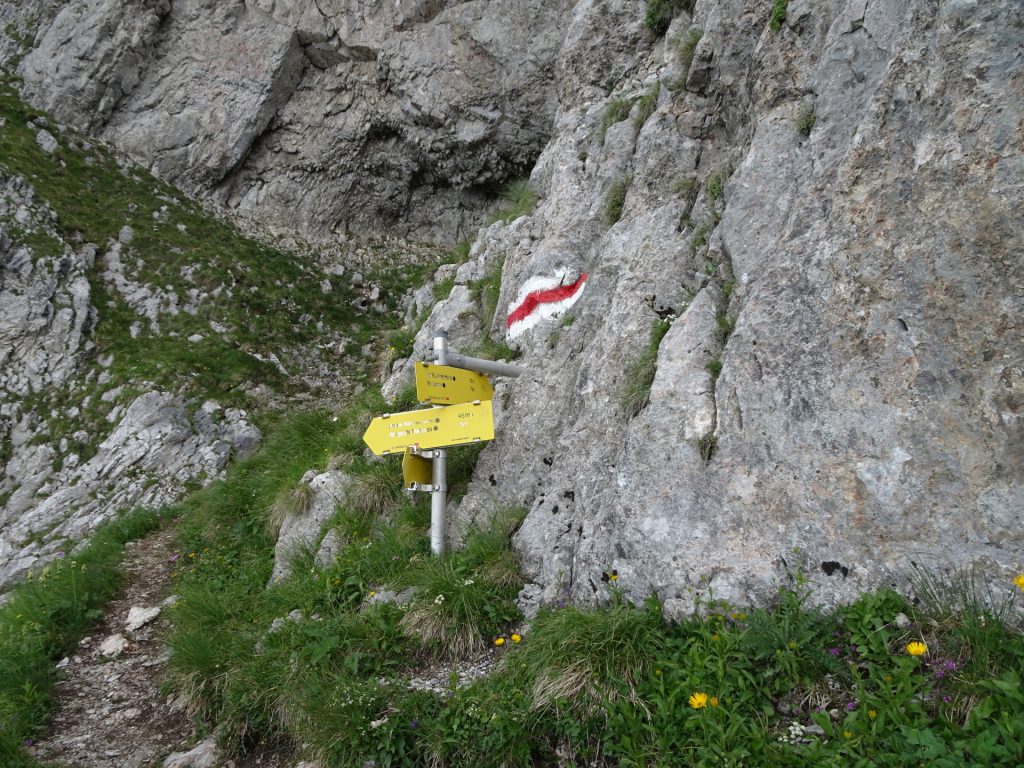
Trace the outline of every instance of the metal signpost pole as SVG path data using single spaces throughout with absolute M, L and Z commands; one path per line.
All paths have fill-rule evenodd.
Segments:
M 431 495 L 431 531 L 430 536 L 432 553 L 436 556 L 443 554 L 445 549 L 445 524 L 447 485 L 446 478 L 447 449 L 443 448 L 433 450 L 432 467 L 433 489 Z M 446 331 L 440 330 L 435 333 L 433 345 L 436 363 L 440 365 L 446 365 L 448 361 L 448 335 Z

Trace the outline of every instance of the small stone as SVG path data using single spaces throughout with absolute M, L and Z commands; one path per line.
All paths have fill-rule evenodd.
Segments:
M 134 232 L 132 228 L 126 225 L 121 228 L 118 234 L 118 241 L 123 244 L 126 245 L 130 244 L 134 238 Z
M 119 634 L 115 634 L 105 639 L 98 649 L 99 655 L 113 658 L 118 656 L 124 651 L 127 646 L 127 641 L 123 635 Z
M 907 629 L 911 625 L 911 621 L 905 614 L 901 612 L 895 616 L 894 622 L 899 629 Z
M 197 333 L 188 337 L 188 341 L 191 343 L 198 343 L 204 340 L 204 336 Z
M 154 607 L 146 608 L 138 606 L 134 606 L 130 609 L 125 626 L 127 631 L 135 631 L 150 622 L 158 616 L 161 610 L 159 607 Z
M 45 129 L 38 130 L 36 137 L 36 142 L 45 153 L 50 154 L 56 151 L 60 146 L 54 136 Z
M 56 664 L 56 669 L 60 670 L 68 667 L 70 663 L 70 657 L 64 657 L 61 661 Z
M 164 768 L 214 768 L 220 761 L 220 752 L 214 740 L 206 740 L 187 752 L 170 754 L 164 761 Z

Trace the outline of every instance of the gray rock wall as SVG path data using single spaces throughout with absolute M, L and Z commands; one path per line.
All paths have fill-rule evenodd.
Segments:
M 499 387 L 498 437 L 482 454 L 471 490 L 456 514 L 453 534 L 502 505 L 523 505 L 530 511 L 515 540 L 528 572 L 550 600 L 561 587 L 583 601 L 602 598 L 601 574 L 616 568 L 620 584 L 637 599 L 655 590 L 676 614 L 692 609 L 698 596 L 760 602 L 799 568 L 816 581 L 820 601 L 843 600 L 866 588 L 899 580 L 914 562 L 940 568 L 979 566 L 998 579 L 1018 571 L 1024 556 L 1024 342 L 1024 236 L 1020 93 L 1024 12 L 1018 3 L 930 2 L 790 2 L 788 21 L 778 33 L 768 29 L 770 2 L 697 2 L 693 19 L 680 17 L 657 44 L 637 31 L 640 8 L 622 16 L 624 3 L 580 3 L 559 59 L 555 132 L 532 175 L 541 202 L 533 216 L 488 231 L 474 257 L 504 259 L 502 293 L 491 336 L 503 338 L 507 308 L 528 279 L 562 270 L 589 275 L 583 297 L 563 318 L 552 318 L 511 341 L 530 372 Z M 674 321 L 660 344 L 648 406 L 632 417 L 624 398 L 659 315 Z M 640 125 L 639 106 L 600 135 L 609 103 L 650 92 L 660 82 L 656 110 Z M 614 182 L 629 183 L 620 220 L 609 226 L 604 209 Z M 681 44 L 692 25 L 703 30 L 685 79 Z M 588 56 L 591 29 L 621 43 L 602 46 L 604 60 Z M 607 73 L 621 74 L 610 97 L 593 84 Z M 442 302 L 428 325 L 440 324 L 451 312 Z
M 312 4 L 279 0 L 212 2 L 208 0 L 72 0 L 51 23 L 42 22 L 34 50 L 20 63 L 25 95 L 63 120 L 107 139 L 158 174 L 191 192 L 217 201 L 265 231 L 321 240 L 347 234 L 400 234 L 453 243 L 486 217 L 500 184 L 527 174 L 548 138 L 555 108 L 553 68 L 573 3 L 526 0 L 481 1 L 407 0 L 397 3 L 334 0 Z

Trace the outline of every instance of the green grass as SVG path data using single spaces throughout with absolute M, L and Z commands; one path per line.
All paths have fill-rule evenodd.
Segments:
M 816 123 L 816 115 L 813 108 L 806 108 L 795 121 L 795 127 L 798 133 L 806 137 L 810 135 Z
M 690 27 L 685 33 L 681 35 L 677 43 L 679 55 L 681 70 L 680 76 L 674 84 L 674 90 L 680 90 L 684 88 L 693 60 L 696 48 L 703 35 L 703 29 L 699 27 Z
M 492 221 L 501 221 L 507 224 L 525 215 L 531 214 L 535 209 L 538 199 L 536 194 L 530 186 L 528 178 L 508 184 L 502 191 L 501 196 L 505 203 L 502 209 L 494 217 Z
M 724 193 L 724 180 L 721 174 L 717 173 L 712 173 L 707 177 L 705 184 L 705 188 L 709 197 L 716 202 L 720 199 Z
M 648 0 L 647 9 L 644 20 L 645 25 L 656 34 L 661 35 L 667 30 L 673 18 L 683 11 L 691 15 L 695 4 L 695 0 Z
M 656 320 L 652 325 L 650 341 L 639 359 L 634 363 L 626 377 L 626 388 L 622 396 L 622 404 L 628 416 L 633 417 L 639 414 L 649 402 L 651 388 L 657 369 L 657 357 L 660 344 L 671 325 L 668 320 Z
M 54 663 L 75 650 L 79 638 L 101 618 L 103 605 L 115 595 L 121 580 L 119 565 L 124 544 L 156 529 L 161 523 L 161 514 L 139 510 L 99 527 L 84 550 L 55 561 L 14 587 L 8 602 L 0 607 L 0 764 L 13 768 L 31 764 L 21 750 L 22 742 L 34 736 L 52 705 L 53 688 L 59 677 Z
M 627 119 L 634 103 L 633 99 L 621 98 L 616 98 L 608 101 L 604 109 L 601 122 L 599 128 L 599 133 L 602 145 L 609 127 Z
M 769 22 L 769 27 L 773 32 L 777 32 L 781 30 L 783 23 L 787 20 L 788 6 L 788 0 L 775 0 L 771 12 Z
M 660 82 L 653 85 L 637 102 L 638 109 L 634 119 L 634 124 L 638 131 L 647 121 L 656 110 L 661 87 Z
M 632 175 L 627 175 L 613 181 L 606 194 L 603 212 L 603 217 L 606 224 L 611 226 L 618 222 L 621 217 L 623 210 L 626 196 L 632 183 Z

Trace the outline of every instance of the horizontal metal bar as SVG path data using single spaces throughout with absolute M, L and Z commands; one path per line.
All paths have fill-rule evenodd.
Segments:
M 448 352 L 446 365 L 462 369 L 475 371 L 500 376 L 519 377 L 526 370 L 522 367 L 506 363 L 465 356 L 460 354 Z

